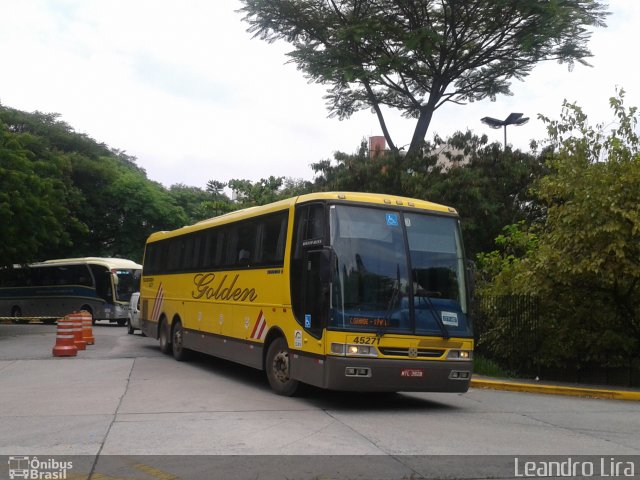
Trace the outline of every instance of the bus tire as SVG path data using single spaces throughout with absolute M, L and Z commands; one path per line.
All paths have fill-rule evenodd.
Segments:
M 88 305 L 83 305 L 80 310 L 83 311 L 83 310 L 91 314 L 92 320 L 92 325 L 94 325 L 96 324 L 96 320 L 93 314 L 93 312 L 90 306 Z
M 159 339 L 160 349 L 162 353 L 167 354 L 171 353 L 172 349 L 170 338 L 169 328 L 166 321 L 162 320 L 159 327 Z
M 21 323 L 26 323 L 25 319 L 24 321 L 19 318 L 22 317 L 22 312 L 20 307 L 18 306 L 14 306 L 11 310 L 11 317 L 14 317 L 12 321 L 12 322 L 16 324 Z
M 174 358 L 178 361 L 184 361 L 188 359 L 189 354 L 189 350 L 185 348 L 183 343 L 184 339 L 184 331 L 180 319 L 174 322 L 172 330 L 172 353 Z
M 285 339 L 279 336 L 270 344 L 267 351 L 265 368 L 268 380 L 273 391 L 279 395 L 288 396 L 293 396 L 299 385 L 299 381 L 290 378 L 290 353 Z

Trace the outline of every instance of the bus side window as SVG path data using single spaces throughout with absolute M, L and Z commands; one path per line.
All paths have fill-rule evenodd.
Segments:
M 238 243 L 238 234 L 237 227 L 232 227 L 227 230 L 225 237 L 224 259 L 223 265 L 229 267 L 235 265 L 236 261 L 237 261 L 239 252 L 237 247 Z
M 57 281 L 56 280 L 56 267 L 44 267 L 39 269 L 39 286 L 51 286 L 56 285 Z
M 193 267 L 193 262 L 194 252 L 195 238 L 193 235 L 185 236 L 184 243 L 184 247 L 182 251 L 181 259 L 180 264 L 180 271 L 190 271 Z
M 268 266 L 272 265 L 277 266 L 282 265 L 284 258 L 284 252 L 286 241 L 286 231 L 288 216 L 286 212 L 265 218 L 260 224 L 259 233 L 258 237 L 259 241 L 259 257 L 257 260 L 258 264 Z
M 86 265 L 77 265 L 69 267 L 73 270 L 73 275 L 72 284 L 86 286 L 92 286 L 92 282 L 91 278 L 90 273 Z
M 254 221 L 248 221 L 250 222 L 243 223 L 238 226 L 238 242 L 236 246 L 237 252 L 237 266 L 250 266 L 255 264 L 255 249 L 257 237 L 257 230 L 258 224 Z

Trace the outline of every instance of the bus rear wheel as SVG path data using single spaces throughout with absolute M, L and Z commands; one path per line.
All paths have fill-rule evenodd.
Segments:
M 160 324 L 159 329 L 159 338 L 160 348 L 161 352 L 167 354 L 171 353 L 172 349 L 170 338 L 169 328 L 166 321 L 162 320 Z
M 21 316 L 22 318 L 22 312 L 20 307 L 16 306 L 14 306 L 11 310 L 11 317 L 13 317 L 13 323 L 25 323 L 25 320 L 20 319 Z
M 174 323 L 172 331 L 172 351 L 174 358 L 178 361 L 183 361 L 188 360 L 189 350 L 184 347 L 184 330 L 180 321 L 179 320 Z
M 266 361 L 266 374 L 271 387 L 275 393 L 285 396 L 290 396 L 294 395 L 300 383 L 290 377 L 290 354 L 285 339 L 281 337 L 274 340 L 270 345 L 267 352 Z
M 94 325 L 96 324 L 96 320 L 92 310 L 90 306 L 86 305 L 84 305 L 81 307 L 81 311 L 85 311 L 92 315 L 92 325 Z

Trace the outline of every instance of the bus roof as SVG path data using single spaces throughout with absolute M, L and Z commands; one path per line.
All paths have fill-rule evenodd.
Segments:
M 141 265 L 127 259 L 106 257 L 81 257 L 79 258 L 55 259 L 32 264 L 29 266 L 52 266 L 56 265 L 61 266 L 79 264 L 98 264 L 106 267 L 110 269 L 142 269 Z
M 419 210 L 457 215 L 457 211 L 450 207 L 418 199 L 384 194 L 353 192 L 319 192 L 294 197 L 265 205 L 246 208 L 201 221 L 195 224 L 171 231 L 153 232 L 146 241 L 151 242 L 164 238 L 172 237 L 208 228 L 213 226 L 222 225 L 240 220 L 287 209 L 296 204 L 314 201 L 331 200 L 367 204 L 393 206 L 405 208 L 414 208 Z

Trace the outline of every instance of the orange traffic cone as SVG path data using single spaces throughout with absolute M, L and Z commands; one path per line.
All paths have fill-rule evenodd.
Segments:
M 75 327 L 71 319 L 66 316 L 64 318 L 58 319 L 57 326 L 56 343 L 52 351 L 53 355 L 58 357 L 63 356 L 76 356 L 78 349 L 75 344 L 75 335 L 74 333 Z
M 74 327 L 74 343 L 78 350 L 86 350 L 86 343 L 83 338 L 83 332 L 82 317 L 80 313 L 74 312 L 74 313 L 67 315 L 73 323 Z
M 82 328 L 83 340 L 89 345 L 94 345 L 95 339 L 92 333 L 92 314 L 86 310 L 82 310 L 80 313 L 82 317 Z

